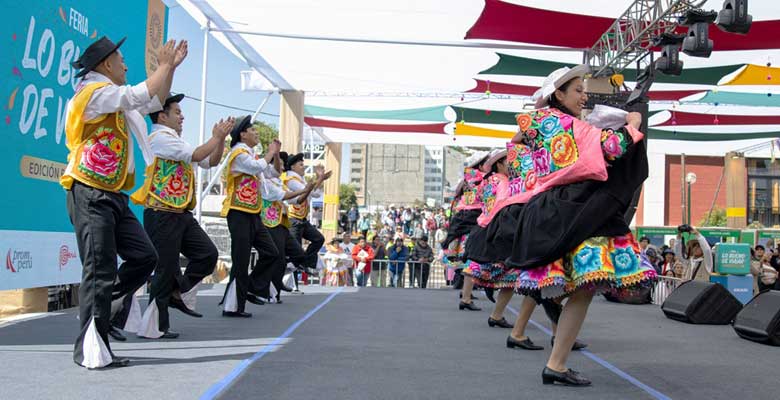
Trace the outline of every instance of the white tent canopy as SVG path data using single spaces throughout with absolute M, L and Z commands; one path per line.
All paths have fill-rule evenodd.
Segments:
M 540 85 L 543 78 L 477 75 L 483 70 L 495 64 L 498 59 L 496 52 L 544 60 L 576 63 L 582 61 L 582 53 L 570 49 L 518 50 L 489 48 L 490 41 L 464 41 L 463 37 L 482 12 L 484 2 L 475 0 L 402 0 L 391 2 L 356 0 L 323 1 L 309 0 L 266 0 L 262 2 L 219 0 L 176 0 L 180 5 L 202 25 L 210 24 L 215 37 L 267 80 L 265 87 L 307 91 L 306 104 L 351 110 L 387 110 L 445 105 L 459 102 L 458 94 L 474 87 L 474 78 L 526 85 Z M 414 133 L 382 133 L 317 127 L 317 131 L 327 141 L 370 143 L 412 143 L 446 145 L 464 145 L 493 143 L 488 139 L 459 137 L 455 140 L 449 135 Z M 595 0 L 587 2 L 556 0 L 517 0 L 512 2 L 526 6 L 572 13 L 617 18 L 634 0 Z M 681 55 L 686 68 L 747 63 L 763 64 L 774 59 L 780 66 L 780 50 L 714 52 L 710 58 L 695 58 Z M 483 43 L 485 47 L 480 48 L 364 43 L 285 38 L 254 35 L 248 32 L 309 36 L 427 42 L 432 44 Z M 780 18 L 780 9 L 774 0 L 752 0 L 749 9 L 755 21 Z M 480 99 L 466 106 L 511 111 L 521 108 L 524 101 L 515 96 L 508 99 Z M 703 8 L 720 10 L 722 0 L 708 0 Z M 676 85 L 660 84 L 653 89 L 666 90 L 675 89 Z M 759 87 L 747 89 L 765 93 L 773 88 Z M 708 90 L 708 85 L 689 88 Z M 518 29 L 522 29 L 522 21 L 518 21 Z M 347 117 L 338 120 L 349 122 Z

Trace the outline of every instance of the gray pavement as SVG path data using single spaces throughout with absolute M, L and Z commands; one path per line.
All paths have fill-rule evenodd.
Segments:
M 0 326 L 0 358 L 4 367 L 0 379 L 0 399 L 198 399 L 220 382 L 226 384 L 217 397 L 225 399 L 480 399 L 492 398 L 549 399 L 651 399 L 656 398 L 695 399 L 776 399 L 779 386 L 776 373 L 780 357 L 780 348 L 759 345 L 738 338 L 729 326 L 691 326 L 666 319 L 656 305 L 637 306 L 613 304 L 596 297 L 580 337 L 590 344 L 590 353 L 574 353 L 569 366 L 585 373 L 595 383 L 590 389 L 542 386 L 540 374 L 550 350 L 548 334 L 531 324 L 527 333 L 546 350 L 535 352 L 505 349 L 504 342 L 509 330 L 487 327 L 490 304 L 484 300 L 477 302 L 485 309 L 480 312 L 457 311 L 457 291 L 442 290 L 347 288 L 315 312 L 311 312 L 332 294 L 333 288 L 303 287 L 306 294 L 285 296 L 283 305 L 248 306 L 254 317 L 245 321 L 220 317 L 217 305 L 223 286 L 199 295 L 198 308 L 206 317 L 195 320 L 172 310 L 172 327 L 183 335 L 176 341 L 132 339 L 124 343 L 111 343 L 116 353 L 132 358 L 131 367 L 89 372 L 71 362 L 72 342 L 78 328 L 74 310 Z M 543 328 L 550 326 L 539 308 L 533 318 Z M 518 308 L 520 299 L 514 298 L 511 307 Z M 257 360 L 249 364 L 243 361 L 253 357 Z M 515 320 L 510 310 L 506 319 Z

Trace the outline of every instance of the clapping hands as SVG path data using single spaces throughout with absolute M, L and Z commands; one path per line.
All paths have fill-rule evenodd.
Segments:
M 174 68 L 178 67 L 186 57 L 188 53 L 188 42 L 185 40 L 180 41 L 177 46 L 175 40 L 170 40 L 164 44 L 157 55 L 158 64 L 162 65 L 166 64 Z
M 226 119 L 228 120 L 222 119 L 213 126 L 212 133 L 213 137 L 219 138 L 220 140 L 224 141 L 227 136 L 229 135 L 232 130 L 235 123 L 235 118 L 230 117 Z
M 281 146 L 281 142 L 277 139 L 275 139 L 268 145 L 267 154 L 275 155 L 274 156 L 279 153 Z

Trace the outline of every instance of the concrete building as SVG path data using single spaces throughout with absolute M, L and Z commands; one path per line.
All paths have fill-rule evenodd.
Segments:
M 380 207 L 385 208 L 391 204 L 400 205 L 411 205 L 416 201 L 441 205 L 449 190 L 456 185 L 462 174 L 462 168 L 466 155 L 453 149 L 436 146 L 377 144 L 361 145 L 351 144 L 349 183 L 356 187 L 356 194 L 359 206 L 374 209 Z

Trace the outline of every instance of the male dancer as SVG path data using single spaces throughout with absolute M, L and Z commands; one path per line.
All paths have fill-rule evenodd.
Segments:
M 292 288 L 286 287 L 282 281 L 288 259 L 295 264 L 300 264 L 305 261 L 306 256 L 300 242 L 293 237 L 289 230 L 290 223 L 283 202 L 301 196 L 306 196 L 326 178 L 323 166 L 315 166 L 316 180 L 309 182 L 301 191 L 286 191 L 280 178 L 282 166 L 281 159 L 278 155 L 274 160 L 274 168 L 270 168 L 265 171 L 262 186 L 263 208 L 260 215 L 264 224 L 268 229 L 281 256 L 271 260 L 259 259 L 256 267 L 250 276 L 258 296 L 270 300 L 274 298 L 277 303 L 282 303 L 279 291 L 292 291 Z M 261 263 L 266 265 L 266 268 L 260 268 Z
M 218 165 L 222 157 L 225 139 L 232 128 L 233 120 L 221 121 L 214 125 L 211 140 L 196 148 L 191 147 L 181 136 L 184 117 L 179 103 L 184 97 L 183 93 L 167 98 L 162 111 L 149 114 L 153 123 L 150 141 L 154 162 L 147 167 L 145 184 L 130 197 L 133 202 L 144 206 L 144 227 L 158 254 L 158 264 L 152 277 L 148 308 L 144 314 L 138 336 L 146 338 L 176 339 L 179 334 L 170 330 L 168 308 L 173 307 L 192 317 L 203 317 L 185 303 L 194 304 L 197 287 L 201 280 L 213 272 L 218 256 L 216 247 L 190 212 L 195 206 L 195 174 L 193 163 L 205 169 Z M 180 252 L 190 261 L 183 276 L 179 263 Z
M 288 200 L 288 213 L 291 224 L 290 232 L 295 239 L 300 242 L 304 238 L 310 242 L 305 252 L 306 257 L 302 265 L 307 272 L 316 270 L 318 253 L 324 242 L 324 236 L 308 221 L 309 209 L 309 196 L 320 197 L 322 193 L 322 185 L 331 175 L 330 170 L 324 174 L 324 178 L 308 196 L 300 196 Z M 292 156 L 286 157 L 282 154 L 286 173 L 282 180 L 287 191 L 299 191 L 305 188 L 306 184 L 304 178 L 305 169 L 302 152 Z
M 113 355 L 108 342 L 113 300 L 119 309 L 125 296 L 134 292 L 144 284 L 157 263 L 157 254 L 141 225 L 129 208 L 127 195 L 121 192 L 134 186 L 134 136 L 143 152 L 146 161 L 150 162 L 146 125 L 142 115 L 162 108 L 159 98 L 167 99 L 175 69 L 187 56 L 187 41 L 182 41 L 177 48 L 175 41 L 166 42 L 157 55 L 159 66 L 147 80 L 135 86 L 126 85 L 127 68 L 119 48 L 125 40 L 115 43 L 103 36 L 84 50 L 82 56 L 71 65 L 82 70 L 75 75 L 83 78 L 67 106 L 66 117 L 66 144 L 69 151 L 67 168 L 60 181 L 67 192 L 67 209 L 75 231 L 83 270 L 79 294 L 81 331 L 76 340 L 73 356 L 75 364 L 91 369 L 112 366 L 127 366 L 129 359 Z M 125 261 L 117 269 L 117 255 Z
M 248 296 L 248 292 L 254 292 L 248 271 L 252 246 L 258 250 L 260 257 L 275 258 L 279 257 L 279 253 L 268 230 L 263 224 L 259 214 L 262 210 L 261 183 L 261 176 L 279 150 L 280 142 L 276 140 L 270 144 L 263 159 L 255 156 L 254 147 L 259 144 L 258 134 L 251 122 L 251 116 L 247 115 L 237 122 L 231 132 L 231 150 L 226 167 L 228 171 L 227 192 L 221 215 L 226 216 L 231 237 L 231 251 L 232 265 L 230 273 L 230 280 L 223 298 L 224 309 L 222 315 L 226 317 L 252 317 L 251 313 L 244 312 L 246 300 L 259 305 L 265 304 L 254 296 Z

